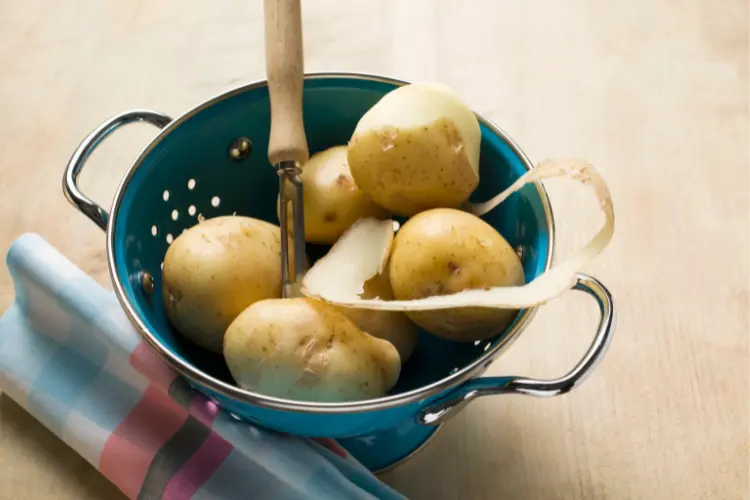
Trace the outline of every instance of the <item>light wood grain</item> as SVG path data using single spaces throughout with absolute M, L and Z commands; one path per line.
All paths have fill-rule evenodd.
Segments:
M 608 180 L 615 202 L 617 226 L 614 242 L 587 271 L 602 279 L 615 293 L 620 323 L 609 356 L 585 384 L 566 396 L 543 400 L 521 397 L 484 398 L 468 406 L 419 456 L 382 477 L 411 498 L 452 499 L 748 499 L 748 260 L 748 5 L 743 0 L 555 1 L 360 1 L 310 0 L 303 3 L 306 70 L 360 71 L 447 83 L 509 133 L 535 161 L 554 156 L 582 156 L 593 162 Z M 78 2 L 0 0 L 0 241 L 4 250 L 23 231 L 38 232 L 107 287 L 103 233 L 66 203 L 59 184 L 64 165 L 80 139 L 106 117 L 131 107 L 149 107 L 177 115 L 215 94 L 264 76 L 262 2 L 82 0 Z M 0 405 L 0 498 L 119 498 L 106 480 L 5 397 Z M 595 307 L 584 297 L 572 294 L 545 306 L 519 341 L 490 368 L 490 373 L 553 377 L 569 369 L 585 349 L 596 319 Z M 150 127 L 126 128 L 97 150 L 82 177 L 82 189 L 107 207 L 126 167 L 156 132 Z M 548 183 L 558 224 L 560 256 L 596 225 L 598 216 L 569 184 Z M 9 275 L 0 270 L 0 308 L 13 302 Z
M 309 154 L 302 114 L 302 102 L 304 63 L 303 34 L 300 0 L 264 0 L 264 18 L 266 74 L 271 104 L 271 123 L 268 150 L 269 161 L 274 165 L 284 162 L 296 162 L 301 164 L 307 161 Z

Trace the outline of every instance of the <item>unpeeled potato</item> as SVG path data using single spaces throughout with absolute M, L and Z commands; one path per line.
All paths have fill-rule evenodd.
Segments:
M 162 299 L 167 317 L 176 329 L 193 342 L 204 348 L 217 353 L 222 353 L 222 341 L 225 330 L 240 312 L 258 300 L 281 297 L 280 228 L 276 225 L 249 217 L 237 216 L 222 216 L 206 220 L 186 230 L 173 241 L 166 252 L 162 273 Z
M 347 146 L 336 146 L 315 154 L 303 165 L 301 176 L 303 183 L 303 201 L 305 217 L 305 238 L 308 242 L 322 244 L 333 244 L 343 232 L 359 219 L 369 217 L 380 218 L 388 215 L 388 211 L 375 203 L 357 187 L 352 177 L 347 160 Z M 293 215 L 291 210 L 288 210 L 288 227 L 291 233 L 293 227 Z
M 389 265 L 389 274 L 394 296 L 399 300 L 410 300 L 459 292 L 464 290 L 500 286 L 521 286 L 525 280 L 522 264 L 515 251 L 495 229 L 478 217 L 463 211 L 452 209 L 433 209 L 419 214 L 409 219 L 396 234 L 391 251 Z M 501 309 L 469 307 L 407 313 L 414 322 L 432 334 L 454 341 L 473 341 L 486 339 L 504 330 L 514 319 L 518 311 L 514 309 Z
M 378 204 L 399 215 L 410 216 L 427 209 L 442 207 L 458 208 L 467 201 L 479 182 L 479 159 L 481 136 L 479 124 L 475 114 L 447 86 L 431 83 L 416 83 L 398 88 L 387 94 L 362 116 L 349 142 L 347 157 L 353 178 L 359 188 Z
M 393 345 L 363 332 L 334 307 L 309 298 L 265 299 L 249 306 L 231 323 L 225 334 L 223 352 L 229 370 L 241 388 L 266 395 L 304 401 L 331 402 L 354 401 L 383 396 L 397 382 L 401 365 L 398 353 Z
M 374 336 L 388 341 L 394 345 L 398 351 L 402 364 L 410 358 L 416 346 L 418 335 L 418 327 L 404 313 L 395 311 L 377 311 L 364 309 L 346 308 L 341 308 L 340 311 L 362 330 Z M 375 276 L 366 282 L 361 297 L 366 299 L 377 298 L 384 300 L 392 300 L 393 296 L 388 273 L 384 272 Z

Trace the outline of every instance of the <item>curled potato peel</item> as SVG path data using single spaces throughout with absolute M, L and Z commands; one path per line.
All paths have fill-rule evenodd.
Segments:
M 553 299 L 574 286 L 577 274 L 582 267 L 598 255 L 610 242 L 614 232 L 614 215 L 612 199 L 607 184 L 590 163 L 580 159 L 545 160 L 516 181 L 506 190 L 484 203 L 464 205 L 465 210 L 476 215 L 486 214 L 527 184 L 555 177 L 566 177 L 593 188 L 605 217 L 604 223 L 590 241 L 566 260 L 554 266 L 530 282 L 520 286 L 507 286 L 465 290 L 460 292 L 411 300 L 393 300 L 363 299 L 359 297 L 365 281 L 380 272 L 387 262 L 394 231 L 390 221 L 381 221 L 377 224 L 368 219 L 363 219 L 354 224 L 331 249 L 327 255 L 315 263 L 304 279 L 301 291 L 304 295 L 342 307 L 397 311 L 433 311 L 458 307 L 525 308 L 542 304 Z M 373 245 L 373 241 L 381 241 L 379 248 Z M 357 265 L 350 265 L 356 259 Z

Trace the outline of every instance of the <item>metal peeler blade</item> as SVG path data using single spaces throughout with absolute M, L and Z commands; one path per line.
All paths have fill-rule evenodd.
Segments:
M 306 271 L 305 246 L 304 208 L 303 199 L 303 187 L 300 168 L 295 162 L 281 162 L 277 167 L 277 172 L 279 176 L 279 187 L 280 205 L 279 210 L 281 234 L 281 255 L 283 298 L 299 296 L 302 280 Z M 290 270 L 290 253 L 288 223 L 288 206 L 290 202 L 292 206 L 293 252 L 293 264 Z

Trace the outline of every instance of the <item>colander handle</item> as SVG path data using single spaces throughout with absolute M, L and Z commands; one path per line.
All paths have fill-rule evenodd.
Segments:
M 421 424 L 436 426 L 456 415 L 466 405 L 478 397 L 501 394 L 519 394 L 540 397 L 549 397 L 565 394 L 580 384 L 595 368 L 604 356 L 611 342 L 616 322 L 612 296 L 603 284 L 596 279 L 579 273 L 574 289 L 584 292 L 593 298 L 599 307 L 601 317 L 594 339 L 584 356 L 572 370 L 563 377 L 552 380 L 538 380 L 513 376 L 489 377 L 478 378 L 465 383 L 448 396 L 424 409 L 418 416 L 418 420 Z
M 132 110 L 114 116 L 100 125 L 83 140 L 73 154 L 66 167 L 63 179 L 63 191 L 70 203 L 102 229 L 105 230 L 108 222 L 109 215 L 104 209 L 82 193 L 78 186 L 78 177 L 89 156 L 104 139 L 121 126 L 135 122 L 147 122 L 157 127 L 162 128 L 172 121 L 170 117 L 158 112 L 147 110 Z

